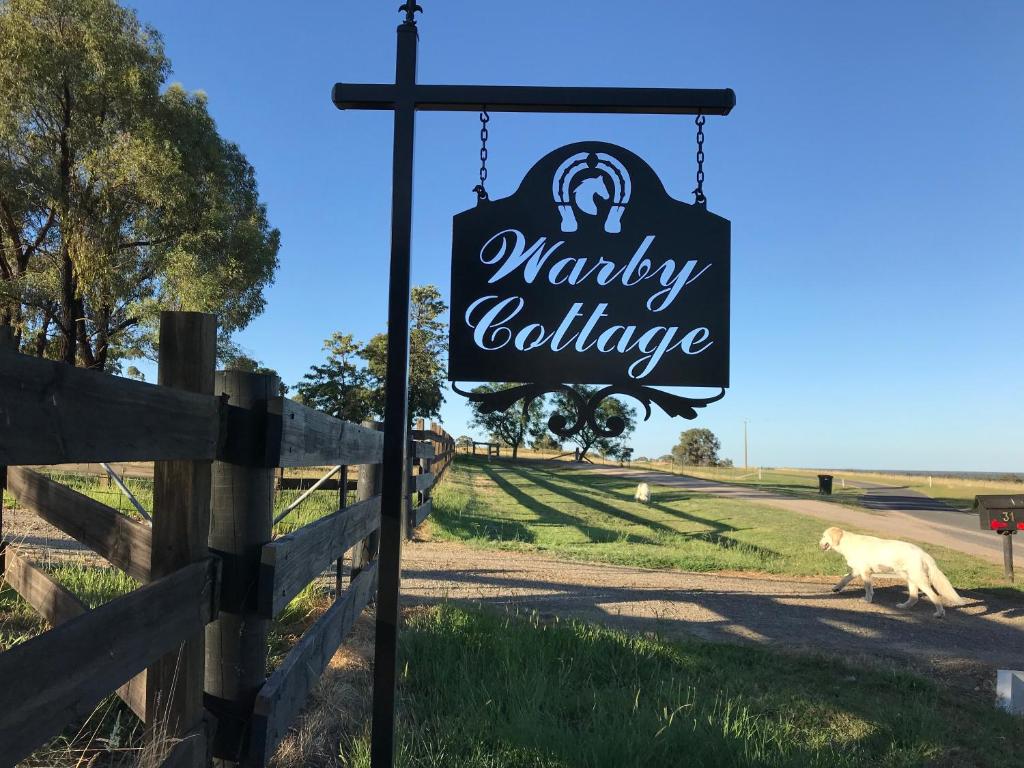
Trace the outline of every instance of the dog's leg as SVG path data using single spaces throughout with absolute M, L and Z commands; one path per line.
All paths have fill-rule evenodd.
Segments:
M 940 598 L 932 588 L 926 575 L 922 574 L 924 576 L 919 585 L 921 589 L 933 604 L 935 607 L 934 617 L 941 618 L 945 616 L 945 610 Z
M 834 593 L 838 593 L 847 586 L 854 577 L 853 571 L 849 571 L 846 575 L 842 577 L 838 583 L 831 588 Z
M 863 599 L 866 603 L 872 603 L 873 599 L 873 585 L 870 572 L 861 572 L 861 578 L 864 584 L 865 592 Z
M 913 580 L 908 579 L 907 587 L 908 591 L 908 597 L 906 601 L 901 603 L 898 603 L 896 607 L 902 609 L 912 608 L 918 601 L 919 590 L 916 584 Z

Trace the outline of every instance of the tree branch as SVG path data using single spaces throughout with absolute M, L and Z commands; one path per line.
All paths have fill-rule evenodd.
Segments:
M 176 233 L 164 237 L 145 240 L 139 240 L 122 243 L 116 246 L 116 250 L 124 250 L 137 247 L 147 247 L 161 244 L 172 241 L 180 237 L 182 233 Z
M 36 250 L 40 247 L 44 240 L 56 217 L 56 212 L 55 208 L 51 207 L 48 212 L 47 218 L 37 233 L 36 237 L 31 245 L 24 249 L 24 265 L 19 260 L 19 272 L 23 272 L 27 267 L 28 261 Z

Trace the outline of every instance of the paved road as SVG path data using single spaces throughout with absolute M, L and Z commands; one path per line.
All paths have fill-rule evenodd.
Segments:
M 847 485 L 865 490 L 860 502 L 869 509 L 885 511 L 905 511 L 912 514 L 920 513 L 922 519 L 933 513 L 954 512 L 964 516 L 970 514 L 950 506 L 945 503 L 905 486 L 899 486 L 846 478 L 845 481 Z M 976 524 L 978 518 L 974 517 Z
M 960 529 L 966 540 L 990 546 L 995 542 L 994 548 L 1001 552 L 1002 539 L 995 534 L 980 529 L 976 513 L 956 508 L 905 486 L 897 486 L 865 481 L 846 479 L 847 484 L 864 489 L 866 493 L 861 498 L 862 505 L 871 510 L 887 513 L 899 512 L 906 516 L 914 518 L 923 526 L 941 525 L 949 529 Z
M 982 558 L 996 564 L 1002 565 L 1002 541 L 998 535 L 979 529 L 976 515 L 959 511 L 904 488 L 878 485 L 871 490 L 864 510 L 838 503 L 798 498 L 777 493 L 743 486 L 648 470 L 639 470 L 608 466 L 570 464 L 576 468 L 583 468 L 596 473 L 664 486 L 681 488 L 753 502 L 819 518 L 832 525 L 857 527 L 883 537 L 908 539 L 943 546 Z

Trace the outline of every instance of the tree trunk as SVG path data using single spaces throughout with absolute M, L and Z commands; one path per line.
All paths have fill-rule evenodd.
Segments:
M 37 333 L 34 343 L 34 347 L 35 355 L 39 357 L 44 357 L 48 335 L 49 326 L 52 320 L 52 313 L 48 310 L 44 312 L 43 321 Z
M 580 462 L 584 461 L 587 453 L 592 446 L 595 440 L 591 440 L 582 444 L 582 449 L 579 456 L 579 460 Z
M 60 184 L 58 214 L 61 241 L 60 250 L 62 286 L 61 297 L 61 305 L 58 316 L 64 341 L 61 357 L 63 361 L 72 365 L 76 365 L 78 336 L 75 313 L 76 286 L 68 238 L 68 233 L 73 161 L 69 137 L 72 120 L 72 97 L 69 84 L 65 75 L 63 86 L 63 122 L 59 138 L 60 159 L 59 164 Z
M 102 370 L 102 365 L 98 363 L 93 351 L 88 335 L 85 319 L 84 302 L 80 297 L 75 300 L 75 310 L 76 326 L 79 348 L 84 367 L 92 369 L 97 369 Z
M 62 322 L 60 324 L 63 337 L 63 345 L 61 359 L 68 364 L 75 365 L 77 358 L 77 349 L 78 331 L 76 319 L 75 284 L 73 272 L 73 265 L 69 253 L 68 245 L 65 240 L 61 247 L 61 272 L 62 282 L 61 305 Z

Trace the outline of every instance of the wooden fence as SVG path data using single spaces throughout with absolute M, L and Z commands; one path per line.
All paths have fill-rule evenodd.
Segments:
M 216 317 L 198 313 L 162 313 L 157 386 L 93 372 L 3 349 L 4 329 L 0 330 L 0 477 L 21 505 L 83 544 L 142 584 L 138 589 L 92 610 L 3 537 L 0 505 L 0 570 L 7 581 L 53 628 L 0 654 L 0 766 L 12 765 L 91 712 L 103 698 L 115 691 L 147 725 L 147 740 L 165 766 L 202 766 L 214 759 L 249 766 L 265 765 L 306 701 L 326 665 L 376 591 L 375 534 L 379 526 L 382 435 L 377 425 L 348 423 L 281 397 L 275 376 L 215 370 Z M 103 461 L 155 461 L 152 525 L 136 521 L 25 466 Z M 358 502 L 346 506 L 348 482 L 340 483 L 339 510 L 279 538 L 271 539 L 275 467 L 325 466 L 359 465 Z M 337 563 L 337 600 L 307 631 L 269 678 L 265 675 L 269 623 L 305 586 Z M 452 461 L 454 442 L 439 426 L 418 423 L 411 433 L 407 521 L 408 534 L 432 512 L 431 490 Z M 340 559 L 353 550 L 352 578 L 342 590 Z

